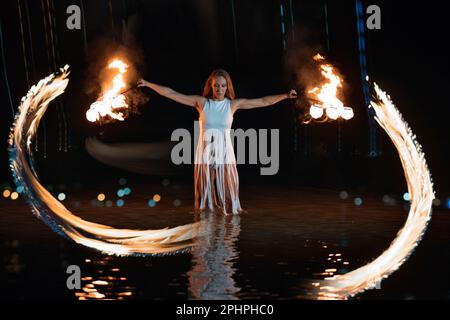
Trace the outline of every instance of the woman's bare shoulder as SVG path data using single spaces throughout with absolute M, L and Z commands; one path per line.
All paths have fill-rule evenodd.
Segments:
M 198 96 L 197 100 L 196 101 L 196 105 L 197 109 L 202 110 L 203 110 L 204 107 L 208 99 L 207 98 L 202 96 Z
M 233 111 L 233 113 L 238 109 L 240 104 L 244 99 L 230 99 L 230 106 Z

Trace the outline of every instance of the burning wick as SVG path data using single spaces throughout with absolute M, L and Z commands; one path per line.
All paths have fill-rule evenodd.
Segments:
M 314 95 L 315 98 L 308 98 L 312 103 L 309 113 L 313 119 L 320 119 L 325 113 L 328 118 L 334 120 L 341 118 L 348 120 L 354 117 L 353 109 L 349 107 L 345 107 L 341 101 L 337 97 L 338 88 L 342 88 L 342 81 L 340 77 L 334 73 L 332 65 L 323 63 L 320 65 L 321 73 L 326 79 L 328 81 L 320 87 L 315 87 L 306 93 Z M 313 57 L 313 59 L 318 62 L 326 59 L 319 54 L 318 54 Z
M 127 71 L 128 65 L 118 59 L 116 59 L 108 65 L 108 69 L 117 69 L 118 73 L 114 77 L 112 83 L 112 87 L 107 91 L 95 102 L 91 104 L 90 108 L 86 113 L 86 117 L 88 121 L 93 122 L 97 121 L 104 117 L 108 116 L 115 120 L 124 121 L 125 119 L 124 114 L 118 110 L 120 109 L 129 108 L 126 102 L 126 98 L 123 94 L 133 88 L 123 91 L 126 85 L 124 81 L 124 75 Z

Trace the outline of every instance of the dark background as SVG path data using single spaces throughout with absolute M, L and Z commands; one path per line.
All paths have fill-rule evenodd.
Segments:
M 259 166 L 240 165 L 242 181 L 289 181 L 305 185 L 354 188 L 369 191 L 402 191 L 406 187 L 395 149 L 380 127 L 376 127 L 376 154 L 370 154 L 368 114 L 364 102 L 360 77 L 355 1 L 185 0 L 124 1 L 116 0 L 77 1 L 28 0 L 8 1 L 2 3 L 1 20 L 3 51 L 1 68 L 0 97 L 2 115 L 0 119 L 0 181 L 10 181 L 6 140 L 13 118 L 12 111 L 31 85 L 64 64 L 69 64 L 72 69 L 68 91 L 50 106 L 39 129 L 35 154 L 42 179 L 62 182 L 110 174 L 111 169 L 92 159 L 84 150 L 84 138 L 95 135 L 108 142 L 148 142 L 168 140 L 173 130 L 181 127 L 192 129 L 192 123 L 198 116 L 196 110 L 179 105 L 146 90 L 151 102 L 140 107 L 141 115 L 134 115 L 122 123 L 112 123 L 101 127 L 85 121 L 85 112 L 98 95 L 98 87 L 95 83 L 99 68 L 121 47 L 127 49 L 141 75 L 148 80 L 162 84 L 187 94 L 201 94 L 206 77 L 214 68 L 224 68 L 231 74 L 238 97 L 250 98 L 286 92 L 291 88 L 303 89 L 295 77 L 301 71 L 305 53 L 322 52 L 340 71 L 345 79 L 345 103 L 354 108 L 355 116 L 350 122 L 302 125 L 297 118 L 301 109 L 290 100 L 268 108 L 236 112 L 233 128 L 280 128 L 281 167 L 277 177 L 258 177 Z M 449 152 L 447 119 L 448 99 L 447 14 L 439 1 L 416 5 L 406 1 L 362 1 L 364 9 L 372 3 L 381 6 L 382 30 L 366 30 L 365 34 L 369 75 L 391 96 L 422 145 L 434 180 L 438 197 L 449 197 Z M 66 9 L 70 4 L 82 5 L 84 19 L 81 30 L 69 30 L 65 27 L 67 16 Z

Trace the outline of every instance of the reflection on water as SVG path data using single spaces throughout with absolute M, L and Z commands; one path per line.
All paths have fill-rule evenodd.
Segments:
M 13 240 L 11 241 L 5 241 L 4 245 L 6 250 L 5 254 L 3 254 L 4 270 L 6 274 L 13 275 L 18 275 L 22 272 L 25 267 L 21 260 L 21 258 L 17 251 L 18 247 L 20 246 L 20 242 L 17 240 Z
M 82 286 L 81 290 L 75 291 L 75 296 L 80 300 L 123 300 L 132 298 L 134 295 L 135 288 L 127 284 L 127 278 L 121 275 L 121 270 L 113 265 L 114 261 L 114 258 L 109 256 L 105 256 L 95 260 L 85 259 L 85 266 L 81 269 L 85 270 L 89 270 L 88 276 L 83 276 L 81 280 Z
M 7 202 L 0 218 L 0 300 L 33 299 L 176 299 L 319 299 L 318 292 L 325 278 L 343 275 L 368 263 L 387 247 L 405 221 L 404 208 L 385 205 L 380 199 L 365 198 L 363 206 L 355 206 L 351 199 L 343 202 L 336 192 L 256 186 L 249 189 L 246 208 L 251 213 L 238 216 L 224 216 L 220 214 L 206 214 L 196 217 L 205 219 L 200 224 L 204 235 L 191 252 L 161 257 L 128 257 L 106 256 L 55 236 L 36 219 L 27 219 L 27 206 L 12 202 Z M 378 285 L 382 288 L 358 295 L 356 299 L 402 299 L 414 297 L 418 299 L 448 299 L 449 293 L 445 274 L 433 271 L 437 260 L 441 266 L 449 266 L 448 246 L 441 245 L 450 243 L 448 229 L 450 217 L 446 212 L 436 211 L 431 236 L 424 244 L 419 258 L 410 259 L 407 268 L 403 268 L 394 282 Z M 170 211 L 156 224 L 186 223 L 193 218 L 187 213 L 191 209 L 190 203 Z M 93 220 L 104 214 L 103 220 L 119 226 L 127 217 L 118 207 L 110 212 L 93 212 L 84 207 L 87 217 Z M 69 290 L 66 285 L 67 277 L 66 268 L 70 265 L 77 265 L 81 268 L 82 290 Z M 137 213 L 131 217 L 137 221 L 154 220 L 145 204 L 146 211 L 134 203 L 129 209 Z M 413 283 L 407 282 L 418 273 L 428 274 Z M 90 198 L 81 196 L 79 202 L 89 204 Z M 172 198 L 166 202 L 171 205 L 173 199 L 183 198 L 174 193 Z M 153 184 L 146 185 L 148 189 L 158 189 Z M 164 203 L 160 203 L 161 210 L 165 210 Z M 185 187 L 186 193 L 192 190 Z M 172 195 L 165 194 L 165 199 Z
M 237 287 L 233 276 L 237 270 L 234 266 L 235 261 L 238 257 L 239 253 L 236 249 L 236 243 L 241 230 L 239 215 L 220 215 L 213 212 L 207 212 L 199 214 L 198 218 L 202 220 L 202 237 L 197 240 L 196 244 L 192 250 L 192 269 L 187 273 L 189 281 L 189 299 L 237 299 L 236 295 L 241 289 Z

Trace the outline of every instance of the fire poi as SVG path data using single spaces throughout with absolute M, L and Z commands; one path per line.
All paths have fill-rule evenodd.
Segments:
M 40 183 L 32 167 L 32 150 L 30 143 L 36 134 L 38 125 L 50 102 L 63 93 L 68 83 L 68 67 L 64 67 L 59 75 L 53 74 L 41 80 L 37 85 L 32 87 L 26 96 L 22 99 L 9 139 L 10 165 L 16 185 L 24 187 L 23 196 L 32 209 L 32 211 L 56 232 L 69 238 L 80 244 L 109 254 L 126 255 L 138 254 L 143 255 L 157 255 L 180 252 L 193 245 L 193 240 L 199 236 L 202 221 L 168 229 L 150 230 L 139 230 L 117 229 L 83 220 L 71 212 Z M 431 209 L 434 196 L 433 186 L 430 173 L 420 146 L 415 139 L 415 135 L 406 123 L 388 95 L 375 84 L 374 88 L 377 95 L 371 103 L 371 107 L 376 111 L 376 120 L 392 141 L 399 154 L 403 167 L 411 198 L 411 202 L 407 221 L 387 250 L 371 262 L 348 273 L 331 277 L 312 284 L 316 289 L 316 297 L 322 299 L 344 299 L 372 287 L 398 269 L 411 254 L 421 239 L 431 217 Z
M 349 107 L 345 107 L 342 101 L 337 97 L 339 88 L 342 88 L 342 79 L 335 73 L 334 68 L 331 64 L 324 63 L 325 58 L 319 54 L 318 54 L 313 57 L 314 61 L 321 63 L 320 66 L 321 74 L 327 81 L 320 86 L 307 90 L 307 98 L 312 104 L 309 110 L 309 115 L 314 119 L 319 119 L 325 116 L 325 120 L 329 119 L 334 120 L 341 118 L 345 120 L 348 120 L 354 117 L 353 109 Z
M 108 69 L 117 70 L 117 74 L 113 78 L 109 89 L 102 93 L 99 99 L 91 105 L 89 110 L 86 113 L 86 118 L 91 122 L 95 122 L 107 117 L 115 120 L 124 121 L 126 117 L 128 106 L 126 96 L 123 94 L 128 91 L 135 88 L 135 86 L 125 90 L 126 86 L 125 79 L 125 75 L 129 66 L 120 59 L 115 59 L 108 65 Z

